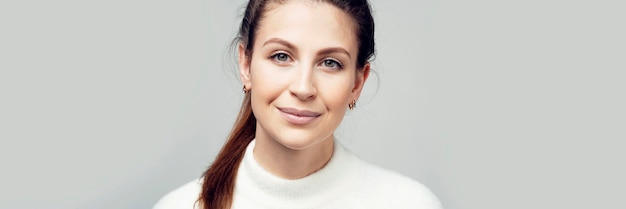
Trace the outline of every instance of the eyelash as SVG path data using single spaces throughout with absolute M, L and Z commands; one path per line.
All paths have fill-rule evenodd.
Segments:
M 277 51 L 273 53 L 272 53 L 269 58 L 276 62 L 282 63 L 287 62 L 289 61 L 281 61 L 277 60 L 277 56 L 283 54 L 287 56 L 287 59 L 291 59 L 291 56 L 287 53 L 283 51 Z
M 287 52 L 281 51 L 276 51 L 269 56 L 269 58 L 276 62 L 280 63 L 289 62 L 287 61 L 283 61 L 277 60 L 277 56 L 279 55 L 283 55 L 283 54 L 287 56 L 287 59 L 291 59 L 291 57 Z M 324 58 L 320 63 L 320 65 L 325 65 L 323 64 L 327 61 L 331 61 L 335 63 L 336 65 L 336 67 L 335 68 L 339 70 L 343 69 L 343 65 L 342 62 L 334 58 Z
M 343 65 L 339 60 L 332 58 L 326 58 L 322 60 L 321 65 L 324 65 L 326 61 L 331 61 L 335 63 L 336 65 L 336 67 L 335 68 L 339 70 L 343 69 Z

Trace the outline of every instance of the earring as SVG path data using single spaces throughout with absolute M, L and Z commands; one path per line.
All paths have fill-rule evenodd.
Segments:
M 247 94 L 249 92 L 248 88 L 247 90 L 245 85 L 243 85 L 243 90 L 244 94 Z
M 353 110 L 356 106 L 356 100 L 353 100 L 352 102 L 348 104 L 348 108 L 351 110 Z

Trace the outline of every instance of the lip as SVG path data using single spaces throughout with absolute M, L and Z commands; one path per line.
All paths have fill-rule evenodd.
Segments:
M 284 108 L 278 107 L 278 109 L 285 120 L 286 120 L 290 123 L 297 125 L 306 125 L 311 123 L 320 116 L 321 116 L 321 113 L 319 113 L 312 111 L 304 110 L 300 110 L 293 108 Z

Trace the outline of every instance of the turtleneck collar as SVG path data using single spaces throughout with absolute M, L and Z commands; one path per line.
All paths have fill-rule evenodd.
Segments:
M 347 189 L 351 188 L 356 181 L 355 177 L 357 173 L 357 158 L 336 141 L 335 142 L 333 154 L 329 162 L 321 169 L 303 178 L 291 180 L 281 178 L 270 173 L 260 166 L 254 158 L 253 151 L 255 144 L 254 139 L 247 147 L 241 166 L 239 167 L 235 191 L 235 199 L 238 196 L 247 200 L 253 201 L 255 205 L 271 208 L 278 208 L 282 207 L 287 208 L 294 206 L 301 208 L 313 208 L 317 205 L 331 201 L 346 193 Z

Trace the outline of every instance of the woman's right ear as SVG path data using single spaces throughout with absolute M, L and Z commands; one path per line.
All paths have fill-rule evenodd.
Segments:
M 251 57 L 246 56 L 246 51 L 245 47 L 242 43 L 238 43 L 238 62 L 240 74 L 240 78 L 245 88 L 249 90 L 252 88 L 250 80 L 250 63 Z

